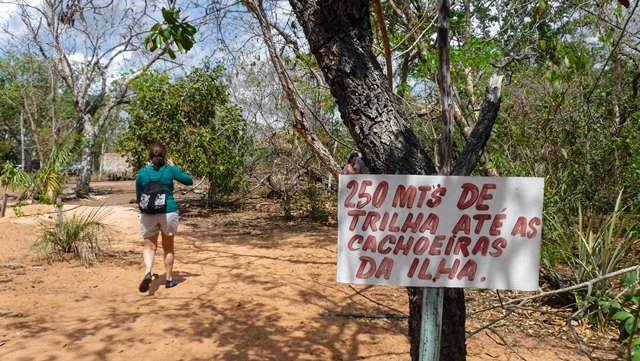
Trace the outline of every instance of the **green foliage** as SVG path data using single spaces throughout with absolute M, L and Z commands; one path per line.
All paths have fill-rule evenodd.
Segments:
M 147 162 L 147 146 L 154 142 L 161 142 L 165 144 L 173 161 L 192 175 L 206 177 L 209 183 L 209 201 L 213 203 L 246 186 L 250 172 L 246 167 L 245 158 L 253 152 L 253 141 L 248 129 L 247 121 L 242 117 L 240 108 L 230 103 L 225 86 L 221 80 L 222 68 L 205 65 L 200 68 L 195 68 L 186 76 L 173 80 L 165 73 L 147 73 L 131 85 L 138 94 L 126 109 L 130 115 L 128 131 L 116 141 L 116 145 L 118 150 L 126 155 L 132 165 L 138 168 Z
M 620 192 L 612 213 L 606 216 L 597 223 L 596 216 L 592 216 L 587 225 L 581 210 L 578 217 L 579 224 L 577 233 L 578 241 L 578 248 L 577 257 L 570 257 L 569 262 L 578 283 L 610 273 L 633 261 L 629 256 L 628 251 L 639 242 L 635 236 L 635 231 L 638 224 L 634 217 L 634 212 L 626 212 L 621 206 L 622 192 Z
M 620 192 L 612 212 L 604 215 L 596 213 L 587 214 L 578 206 L 577 226 L 572 225 L 571 220 L 566 218 L 562 223 L 556 217 L 550 220 L 550 232 L 557 238 L 557 242 L 566 246 L 574 245 L 575 249 L 566 249 L 565 258 L 572 274 L 568 280 L 570 284 L 579 284 L 603 276 L 630 265 L 639 263 L 638 255 L 634 253 L 638 245 L 636 232 L 640 224 L 635 216 L 636 212 L 621 206 L 623 192 Z M 624 291 L 615 294 L 620 287 L 609 280 L 605 280 L 594 284 L 590 296 L 583 290 L 574 292 L 577 304 L 586 303 L 588 310 L 588 319 L 591 324 L 602 327 L 612 320 L 619 325 L 621 342 L 630 342 L 630 352 L 640 357 L 638 345 L 640 343 L 635 336 L 637 332 L 637 317 L 631 310 L 637 310 L 640 296 L 637 283 L 636 272 L 626 275 L 623 281 Z
M 631 264 L 637 263 L 639 257 L 629 252 L 638 245 L 638 240 L 635 235 L 639 223 L 635 217 L 635 212 L 630 211 L 621 206 L 622 192 L 620 192 L 613 210 L 610 214 L 600 215 L 596 213 L 585 215 L 581 206 L 578 207 L 577 225 L 572 224 L 570 219 L 563 220 L 551 219 L 550 224 L 550 230 L 558 238 L 557 242 L 566 245 L 574 245 L 575 249 L 570 249 L 565 256 L 572 273 L 571 283 L 578 284 L 610 273 Z M 611 289 L 611 284 L 605 281 L 597 284 L 594 289 L 594 293 L 608 294 Z
M 615 296 L 611 297 L 601 294 L 596 294 L 594 300 L 590 303 L 592 310 L 589 318 L 592 324 L 600 322 L 613 322 L 618 326 L 619 334 L 619 342 L 627 344 L 628 359 L 634 361 L 640 360 L 640 321 L 638 313 L 640 309 L 640 287 L 638 287 L 638 271 L 626 273 L 622 281 L 622 291 Z
M 47 161 L 43 167 L 34 173 L 29 173 L 13 168 L 10 163 L 5 163 L 0 180 L 12 188 L 19 188 L 23 190 L 23 194 L 19 199 L 24 199 L 28 197 L 38 200 L 45 203 L 51 203 L 62 191 L 66 174 L 66 168 L 82 144 L 82 138 L 78 136 L 69 136 L 59 141 L 54 147 Z
M 172 60 L 176 58 L 175 52 L 170 48 L 171 42 L 175 43 L 179 51 L 183 54 L 189 51 L 195 43 L 195 35 L 197 31 L 195 27 L 188 23 L 188 18 L 180 18 L 181 9 L 170 9 L 162 8 L 163 23 L 157 23 L 150 28 L 150 33 L 145 40 L 145 44 L 150 51 L 154 51 L 164 46 L 164 50 Z
M 0 162 L 4 162 L 9 161 L 11 153 L 13 149 L 13 146 L 11 142 L 7 140 L 0 140 Z
M 29 189 L 32 183 L 31 178 L 27 173 L 22 170 L 13 167 L 13 165 L 9 162 L 5 162 L 0 171 L 0 183 L 4 188 L 4 195 L 5 197 L 9 188 L 13 190 L 18 189 L 24 190 L 22 194 L 20 195 L 18 200 L 13 207 L 14 214 L 18 217 L 25 215 L 21 208 L 24 199 L 26 195 L 26 191 Z
M 68 89 L 55 86 L 58 82 L 58 74 L 52 74 L 50 65 L 35 53 L 17 53 L 5 52 L 0 57 L 0 136 L 1 142 L 9 140 L 11 148 L 7 149 L 0 145 L 0 160 L 11 160 L 15 162 L 21 161 L 20 157 L 22 145 L 27 154 L 40 159 L 49 153 L 59 135 L 64 134 L 70 131 L 75 122 L 77 116 L 73 108 L 73 101 L 69 95 Z M 21 135 L 21 119 L 24 126 L 24 139 Z
M 326 224 L 329 220 L 330 213 L 327 208 L 327 200 L 323 191 L 314 185 L 310 185 L 301 192 L 303 197 L 302 201 L 303 205 L 307 210 L 307 216 L 316 223 Z
M 66 175 L 66 168 L 82 144 L 82 138 L 79 136 L 68 136 L 59 141 L 53 148 L 48 160 L 42 168 L 34 173 L 28 173 L 22 170 L 14 168 L 12 164 L 8 162 L 4 164 L 0 173 L 0 184 L 5 185 L 5 191 L 9 188 L 14 189 L 21 189 L 22 193 L 19 197 L 19 201 L 29 198 L 38 200 L 45 203 L 51 203 L 61 192 L 63 188 Z M 15 210 L 17 215 L 20 210 L 20 203 L 17 203 Z
M 52 203 L 58 195 L 62 192 L 66 175 L 66 168 L 80 148 L 82 144 L 82 137 L 73 135 L 61 139 L 54 147 L 45 165 L 32 176 L 32 187 L 31 191 L 34 193 L 34 197 L 45 203 Z
M 20 208 L 24 205 L 24 203 L 19 201 L 14 205 L 13 210 L 16 217 L 21 217 L 25 215 L 24 211 Z
M 86 266 L 91 266 L 101 259 L 110 243 L 111 239 L 110 227 L 104 222 L 109 213 L 105 209 L 98 207 L 85 214 L 76 214 L 72 218 L 64 220 L 55 224 L 41 224 L 41 238 L 34 244 L 34 248 L 38 255 L 43 259 L 49 261 L 63 260 L 68 255 L 79 260 Z
M 28 188 L 30 184 L 30 178 L 28 174 L 22 170 L 16 168 L 9 162 L 5 162 L 2 167 L 0 171 L 0 184 L 5 187 L 5 191 L 10 187 L 13 191 L 17 188 Z

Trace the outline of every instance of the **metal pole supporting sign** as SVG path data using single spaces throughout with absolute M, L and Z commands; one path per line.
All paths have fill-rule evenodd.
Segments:
M 425 287 L 423 290 L 421 327 L 421 337 L 419 359 L 421 361 L 439 361 L 440 344 L 442 321 L 443 294 L 444 288 L 431 288 Z

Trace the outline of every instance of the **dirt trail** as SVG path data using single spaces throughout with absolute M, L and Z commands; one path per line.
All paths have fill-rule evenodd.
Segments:
M 217 211 L 209 218 L 184 217 L 176 241 L 175 279 L 181 282 L 177 287 L 165 290 L 161 250 L 156 258 L 155 272 L 161 274 L 148 293 L 140 294 L 137 289 L 143 271 L 137 209 L 127 201 L 132 198 L 130 181 L 108 184 L 111 194 L 90 202 L 65 205 L 65 216 L 104 201 L 111 213 L 108 219 L 115 233 L 112 255 L 106 261 L 88 269 L 75 261 L 47 264 L 34 258 L 31 246 L 37 238 L 39 222 L 55 219 L 51 206 L 24 206 L 27 216 L 16 218 L 9 209 L 7 217 L 0 220 L 0 360 L 229 360 L 409 360 L 405 319 L 345 318 L 335 313 L 368 314 L 399 314 L 407 312 L 406 290 L 400 287 L 366 287 L 335 283 L 336 226 L 319 226 L 285 222 L 256 208 L 233 211 Z M 534 326 L 537 336 L 524 329 L 497 335 L 487 331 L 471 338 L 468 344 L 469 360 L 585 360 L 566 331 L 555 331 L 543 338 Z M 480 293 L 468 296 L 471 303 Z

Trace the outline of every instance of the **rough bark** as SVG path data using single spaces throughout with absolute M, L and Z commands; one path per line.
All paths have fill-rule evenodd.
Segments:
M 462 136 L 466 142 L 470 138 L 471 134 L 471 129 L 466 120 L 462 115 L 460 110 L 454 101 L 454 119 L 460 131 Z M 499 176 L 498 172 L 492 167 L 485 153 L 480 156 L 479 162 L 483 169 L 484 176 L 490 176 L 495 177 Z
M 93 151 L 95 147 L 97 135 L 96 127 L 93 124 L 91 116 L 85 113 L 82 120 L 82 133 L 85 139 L 83 145 L 81 153 L 80 168 L 78 171 L 76 179 L 76 196 L 81 197 L 87 197 L 90 192 L 90 182 L 93 172 L 95 161 L 95 157 Z
M 362 153 L 366 163 L 374 173 L 385 174 L 435 174 L 436 170 L 435 165 L 426 153 L 411 129 L 371 49 L 372 41 L 368 2 L 360 0 L 356 1 L 314 1 L 289 0 L 303 28 L 312 52 L 316 58 L 332 94 L 336 98 L 343 121 Z M 420 339 L 420 317 L 422 294 L 419 288 L 408 288 L 410 313 L 409 322 L 409 334 L 412 350 L 419 350 L 415 345 Z M 456 329 L 461 331 L 464 339 L 464 321 L 461 328 L 459 324 L 451 325 Z
M 438 87 L 439 91 L 443 122 L 443 128 L 440 140 L 439 155 L 439 174 L 449 174 L 452 164 L 453 132 L 453 106 L 451 78 L 450 71 L 450 58 L 449 35 L 450 4 L 449 0 L 441 0 L 439 10 L 439 19 L 437 33 L 439 67 L 438 74 Z

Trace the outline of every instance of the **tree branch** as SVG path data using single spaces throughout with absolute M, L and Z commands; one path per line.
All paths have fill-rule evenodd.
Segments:
M 499 111 L 500 107 L 501 88 L 502 76 L 494 75 L 490 79 L 485 94 L 485 100 L 480 112 L 479 119 L 470 136 L 469 140 L 465 145 L 461 154 L 451 174 L 454 175 L 469 175 L 472 171 L 481 155 L 489 139 Z
M 288 75 L 281 60 L 276 51 L 272 35 L 271 36 L 270 26 L 263 9 L 260 0 L 256 4 L 251 0 L 242 0 L 247 8 L 257 19 L 262 30 L 263 38 L 269 52 L 272 63 L 275 69 L 292 111 L 294 120 L 293 125 L 294 130 L 301 135 L 311 150 L 322 164 L 330 171 L 336 181 L 341 169 L 335 160 L 326 148 L 315 135 L 307 126 L 304 114 L 296 98 L 295 87 Z
M 382 10 L 382 6 L 380 0 L 373 0 L 375 8 L 376 17 L 381 35 L 385 53 L 385 59 L 387 74 L 387 78 L 389 85 L 389 87 L 393 88 L 393 72 L 390 46 L 388 37 L 384 21 L 384 16 Z

